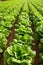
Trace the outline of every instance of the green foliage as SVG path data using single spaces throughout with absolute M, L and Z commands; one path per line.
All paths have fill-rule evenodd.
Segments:
M 0 2 L 0 53 L 4 52 L 2 51 L 5 50 L 7 42 L 7 37 L 9 37 L 10 32 L 11 34 L 11 29 L 13 26 L 16 20 L 16 16 L 17 17 L 22 6 L 24 2 L 25 1 L 20 2 L 19 0 L 17 3 L 17 0 L 15 2 L 13 1 L 8 1 Z M 20 3 L 20 4 L 19 5 L 19 3 Z
M 41 38 L 40 41 L 39 48 L 41 53 L 43 53 L 43 38 Z
M 33 38 L 32 35 L 33 33 L 31 28 L 31 24 L 32 24 L 30 20 L 29 19 L 28 11 L 27 10 L 29 9 L 25 9 L 25 6 L 28 7 L 26 4 L 23 8 L 22 11 L 18 17 L 18 26 L 16 23 L 15 26 L 16 26 L 15 33 L 16 31 L 15 35 L 14 40 L 11 42 L 10 47 L 7 48 L 4 54 L 5 64 L 6 65 L 15 65 L 13 64 L 18 65 L 31 65 L 34 61 L 34 59 L 36 52 L 31 49 L 32 45 Z
M 32 45 L 33 37 L 32 36 L 33 32 L 31 28 L 31 26 L 30 28 L 31 24 L 31 21 L 29 20 L 29 16 L 27 12 L 28 11 L 24 12 L 26 11 L 22 12 L 21 13 L 18 18 L 18 26 L 16 23 L 16 27 L 15 32 L 16 32 L 14 41 L 11 43 L 12 45 L 16 43 L 17 45 L 18 43 L 31 46 Z M 15 38 L 17 41 L 18 42 L 15 42 Z M 27 23 L 25 25 L 25 20 Z M 23 9 L 22 8 L 22 10 L 23 10 Z M 30 25 L 30 26 L 29 26 L 29 25 Z
M 19 45 L 16 44 L 13 46 L 8 47 L 4 54 L 5 62 L 6 60 L 6 65 L 15 65 L 13 64 L 18 65 L 31 65 L 31 64 L 33 60 L 32 59 L 34 58 L 35 54 L 35 52 L 30 49 L 32 48 L 19 44 L 21 45 L 17 44 Z
M 43 53 L 40 53 L 40 64 L 43 64 Z
M 41 5 L 43 2 L 38 0 L 37 1 L 35 0 L 30 1 L 32 0 L 26 0 L 28 1 L 24 0 L 20 1 L 21 0 L 14 0 L 16 1 L 13 0 L 11 1 L 9 1 L 5 2 L 7 1 L 1 2 L 0 3 L 0 53 L 2 53 L 5 49 L 4 56 L 5 65 L 31 65 L 34 61 L 35 53 L 36 55 L 35 51 L 34 51 L 31 49 L 32 47 L 34 39 L 36 40 L 39 41 L 40 41 L 39 48 L 41 53 L 40 54 L 40 61 L 41 65 L 43 65 L 43 5 Z M 5 50 L 7 42 L 7 38 L 11 32 L 10 30 L 14 25 L 14 23 L 16 27 L 15 32 L 16 32 L 14 38 L 9 47 Z M 32 24 L 34 26 L 34 30 L 33 31 L 32 30 Z M 15 24 L 16 19 L 18 22 L 18 24 Z M 21 8 L 21 6 L 22 7 L 22 11 Z M 17 18 L 18 16 L 18 20 Z M 32 32 L 34 31 L 34 33 Z M 34 36 L 32 35 L 34 34 Z M 33 40 L 33 36 L 34 38 Z M 20 11 L 21 10 L 21 13 Z
M 6 47 L 7 40 L 3 33 L 0 33 L 0 53 L 4 52 L 3 51 Z

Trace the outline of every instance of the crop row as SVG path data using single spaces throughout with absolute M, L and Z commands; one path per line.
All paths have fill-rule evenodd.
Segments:
M 15 28 L 16 33 L 13 41 L 10 46 L 10 47 L 7 48 L 4 54 L 5 62 L 6 65 L 15 65 L 13 64 L 18 65 L 31 65 L 34 61 L 35 53 L 36 52 L 31 49 L 32 45 L 32 39 L 33 41 L 32 32 L 33 34 L 31 27 L 31 21 L 29 20 L 28 9 L 27 2 L 23 7 L 23 8 L 19 16 L 18 17 L 18 24 L 14 24 L 16 25 L 16 30 Z
M 2 6 L 4 7 L 0 8 L 0 53 L 2 53 L 5 48 L 6 50 L 7 45 L 6 47 L 7 41 L 7 37 L 9 37 L 9 34 L 12 33 L 11 28 L 13 27 L 17 17 L 22 6 L 22 4 L 20 5 L 21 4 L 17 4 L 14 8 L 14 5 L 10 5 L 9 7 L 9 5 L 6 7 Z M 11 8 L 11 6 L 12 6 L 12 7 Z
M 31 0 L 27 1 L 29 2 L 25 1 L 27 3 L 23 3 L 21 0 L 21 4 L 19 1 L 19 3 L 15 2 L 15 6 L 13 2 L 10 2 L 10 4 L 6 3 L 6 5 L 4 2 L 3 6 L 0 2 L 0 53 L 4 52 L 4 59 L 5 65 L 15 65 L 13 64 L 18 65 L 32 65 L 34 63 L 34 59 L 37 52 L 36 50 L 36 52 L 32 50 L 32 47 L 34 44 L 34 41 L 37 41 L 35 43 L 38 43 L 35 45 L 39 46 L 39 51 L 40 49 L 39 56 L 40 65 L 43 65 L 43 6 L 42 6 L 36 2 L 35 4 L 34 2 L 36 1 L 33 0 L 33 2 Z M 7 38 L 8 38 L 10 33 L 12 33 L 11 29 L 15 24 L 16 28 L 14 28 L 14 31 L 17 33 L 14 34 L 14 38 L 12 42 L 10 44 L 8 48 L 7 49 L 7 45 L 6 45 L 8 41 Z M 18 23 L 15 23 L 16 22 Z
M 35 32 L 34 33 L 34 37 L 36 41 L 38 41 L 40 53 L 39 55 L 40 57 L 40 64 L 43 65 L 43 17 L 39 11 L 37 10 L 38 6 L 37 8 L 34 7 L 36 6 L 31 3 L 29 3 L 30 11 L 30 18 L 33 23 Z

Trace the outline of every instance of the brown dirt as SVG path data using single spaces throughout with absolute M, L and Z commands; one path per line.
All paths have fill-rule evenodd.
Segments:
M 11 29 L 11 32 L 8 38 L 7 37 L 8 42 L 7 43 L 7 48 L 10 44 L 10 42 L 12 42 L 15 36 L 15 30 L 13 29 L 16 29 L 15 23 L 16 25 L 18 22 L 18 20 L 16 20 L 14 25 Z
M 0 65 L 4 65 L 4 63 L 3 54 L 0 54 Z
M 33 65 L 39 65 L 39 52 L 40 54 L 39 45 L 39 41 L 36 40 L 32 41 L 36 44 L 31 48 L 35 51 L 36 51 L 36 56 L 35 56 Z M 34 33 L 33 36 L 34 39 L 35 29 L 33 23 L 31 27 Z
M 36 51 L 36 53 L 35 60 L 33 65 L 39 65 L 39 52 L 40 54 L 39 47 L 39 42 L 34 43 L 37 45 L 33 46 L 33 48 L 32 49 Z

